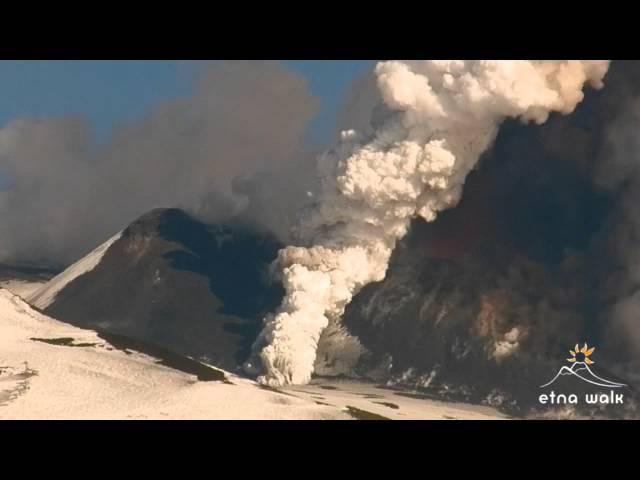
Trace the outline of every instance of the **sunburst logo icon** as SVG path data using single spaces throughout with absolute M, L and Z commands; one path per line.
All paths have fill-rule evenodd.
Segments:
M 595 351 L 595 347 L 589 348 L 586 341 L 580 350 L 578 342 L 575 346 L 574 350 L 570 350 L 571 357 L 566 360 L 571 363 L 579 362 L 583 362 L 589 365 L 596 363 L 589 358 L 593 353 Z

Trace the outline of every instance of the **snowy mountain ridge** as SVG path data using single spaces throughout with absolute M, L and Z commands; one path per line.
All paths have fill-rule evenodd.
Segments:
M 32 292 L 28 295 L 27 300 L 33 305 L 41 309 L 48 307 L 55 299 L 57 294 L 69 283 L 76 278 L 90 271 L 97 266 L 104 254 L 114 242 L 120 238 L 122 232 L 118 232 L 102 244 L 63 271 L 40 288 Z

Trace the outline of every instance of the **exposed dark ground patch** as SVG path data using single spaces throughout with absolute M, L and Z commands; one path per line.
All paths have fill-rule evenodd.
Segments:
M 396 404 L 389 402 L 383 402 L 375 401 L 371 403 L 373 403 L 382 405 L 392 409 L 399 409 L 400 407 Z
M 258 388 L 276 393 L 283 395 L 295 397 L 296 396 L 289 393 L 270 386 L 269 385 L 257 384 Z
M 319 388 L 326 390 L 341 390 L 338 387 L 326 385 L 320 385 Z
M 25 394 L 30 389 L 30 378 L 38 374 L 37 370 L 31 369 L 27 367 L 23 372 L 9 376 L 3 377 L 0 378 L 0 407 L 5 406 L 19 397 Z M 13 388 L 7 389 L 3 389 L 3 383 L 9 382 L 13 382 L 17 380 L 17 384 Z M 0 367 L 0 373 L 1 373 L 11 367 Z
M 99 345 L 96 343 L 74 343 L 75 339 L 70 337 L 52 338 L 41 338 L 31 337 L 30 340 L 49 344 L 58 346 L 79 347 L 93 347 Z
M 360 409 L 356 407 L 350 406 L 346 406 L 346 410 L 348 414 L 349 414 L 354 418 L 358 420 L 391 420 L 390 418 Z
M 97 335 L 117 349 L 126 352 L 130 349 L 157 358 L 156 363 L 162 365 L 187 373 L 197 376 L 199 381 L 219 381 L 228 384 L 233 384 L 226 377 L 223 371 L 219 370 L 187 357 L 175 353 L 158 346 L 149 343 L 119 335 L 103 331 L 99 331 Z
M 355 394 L 361 396 L 366 399 L 384 399 L 385 397 L 381 395 L 373 394 L 368 394 L 352 392 Z

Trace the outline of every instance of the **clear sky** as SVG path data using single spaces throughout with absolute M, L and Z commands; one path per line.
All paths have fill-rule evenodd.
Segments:
M 107 138 L 112 127 L 119 122 L 135 119 L 158 101 L 189 93 L 193 84 L 193 79 L 201 65 L 197 62 L 181 61 L 0 61 L 0 90 L 2 97 L 0 104 L 0 127 L 12 119 L 20 116 L 85 115 L 90 121 L 98 140 L 103 141 Z M 284 61 L 288 66 L 306 76 L 312 92 L 322 99 L 322 109 L 312 126 L 312 136 L 320 141 L 327 140 L 333 131 L 334 119 L 346 89 L 353 78 L 374 63 L 370 61 Z

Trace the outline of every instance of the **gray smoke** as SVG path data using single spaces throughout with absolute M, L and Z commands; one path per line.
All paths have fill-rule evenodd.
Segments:
M 617 350 L 622 360 L 631 361 L 636 367 L 640 361 L 640 252 L 640 216 L 638 208 L 640 200 L 640 140 L 638 134 L 640 124 L 640 61 L 628 62 L 619 62 L 614 78 L 616 87 L 605 99 L 601 122 L 604 126 L 601 135 L 601 148 L 597 156 L 597 167 L 594 172 L 594 181 L 603 189 L 613 193 L 616 197 L 616 207 L 609 220 L 608 228 L 601 240 L 600 251 L 606 252 L 607 262 L 600 295 L 606 307 L 601 315 L 601 323 L 607 325 L 607 337 L 610 348 Z
M 0 262 L 45 261 L 63 264 L 75 260 L 138 216 L 155 207 L 180 206 L 208 221 L 222 220 L 237 214 L 261 228 L 270 230 L 286 241 L 289 222 L 305 196 L 312 178 L 306 163 L 313 160 L 315 152 L 305 141 L 306 126 L 318 109 L 319 101 L 309 93 L 305 79 L 276 62 L 232 61 L 209 63 L 200 77 L 192 95 L 160 103 L 143 118 L 116 129 L 106 146 L 95 144 L 85 118 L 23 118 L 14 120 L 0 128 L 0 171 L 8 178 L 9 186 L 0 192 Z

